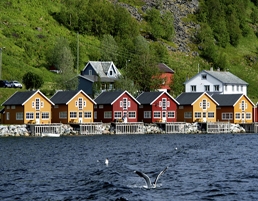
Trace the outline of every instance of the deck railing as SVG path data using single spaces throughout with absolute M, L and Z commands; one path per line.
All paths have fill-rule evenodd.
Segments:
M 229 133 L 231 132 L 230 127 L 231 126 L 230 122 L 207 122 L 207 133 Z
M 118 122 L 114 124 L 115 126 L 115 134 L 144 134 L 144 124 L 143 122 L 127 123 L 120 123 Z
M 31 128 L 32 135 L 36 136 L 40 136 L 43 134 L 41 133 L 46 133 L 61 134 L 61 126 L 62 128 L 61 124 L 45 124 L 41 125 L 32 125 L 30 126 Z
M 83 135 L 89 135 L 102 134 L 102 124 L 101 122 L 98 122 L 94 123 L 90 123 L 84 124 L 80 124 L 80 134 Z

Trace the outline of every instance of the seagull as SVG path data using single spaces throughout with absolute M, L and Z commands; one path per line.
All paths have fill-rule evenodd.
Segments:
M 167 167 L 159 173 L 153 183 L 151 183 L 151 181 L 148 175 L 146 175 L 146 174 L 139 171 L 134 171 L 135 173 L 139 175 L 139 176 L 144 178 L 148 188 L 156 188 L 157 182 L 160 176 L 166 171 L 168 167 Z
M 108 162 L 108 158 L 106 158 L 105 161 L 106 166 L 108 166 L 109 160 Z

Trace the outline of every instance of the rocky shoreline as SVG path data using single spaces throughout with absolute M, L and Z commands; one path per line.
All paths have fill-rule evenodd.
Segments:
M 0 137 L 31 137 L 33 136 L 31 131 L 30 130 L 29 126 L 24 124 L 25 125 L 0 125 Z M 198 123 L 184 123 L 183 127 L 181 128 L 185 130 L 180 130 L 179 133 L 192 134 L 207 133 L 199 127 Z M 166 133 L 163 128 L 162 128 L 157 124 L 144 124 L 143 129 L 143 134 L 164 134 Z M 61 136 L 77 136 L 81 135 L 79 131 L 73 129 L 73 127 L 67 124 L 61 124 Z M 101 132 L 104 136 L 104 134 L 108 135 L 115 134 L 115 130 L 112 126 L 112 124 L 102 124 L 102 126 L 98 129 L 101 129 Z M 231 124 L 230 127 L 230 133 L 246 133 L 245 129 L 238 124 Z

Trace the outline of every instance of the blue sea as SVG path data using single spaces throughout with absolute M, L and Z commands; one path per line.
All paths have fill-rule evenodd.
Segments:
M 205 200 L 210 201 L 223 201 L 228 200 L 245 201 L 258 200 L 258 134 L 144 134 L 140 135 L 103 135 L 50 138 L 28 137 L 0 137 L 0 201 L 27 200 L 43 200 L 54 201 L 85 200 L 144 201 L 148 200 L 167 201 L 186 201 L 190 200 L 197 201 Z M 159 178 L 157 187 L 153 189 L 147 189 L 144 179 L 135 174 L 135 170 L 144 172 L 154 180 L 157 174 L 166 167 L 168 166 L 167 171 Z M 104 162 L 107 157 L 109 161 L 108 167 Z

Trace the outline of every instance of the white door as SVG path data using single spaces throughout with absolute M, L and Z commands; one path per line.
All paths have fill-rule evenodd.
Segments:
M 162 111 L 162 122 L 166 122 L 166 111 Z
M 83 121 L 82 116 L 83 118 L 82 112 L 79 112 L 79 123 L 83 123 Z
M 206 119 L 206 112 L 203 112 L 203 122 L 204 122 L 208 121 Z
M 40 113 L 38 112 L 36 112 L 36 124 L 40 124 Z

